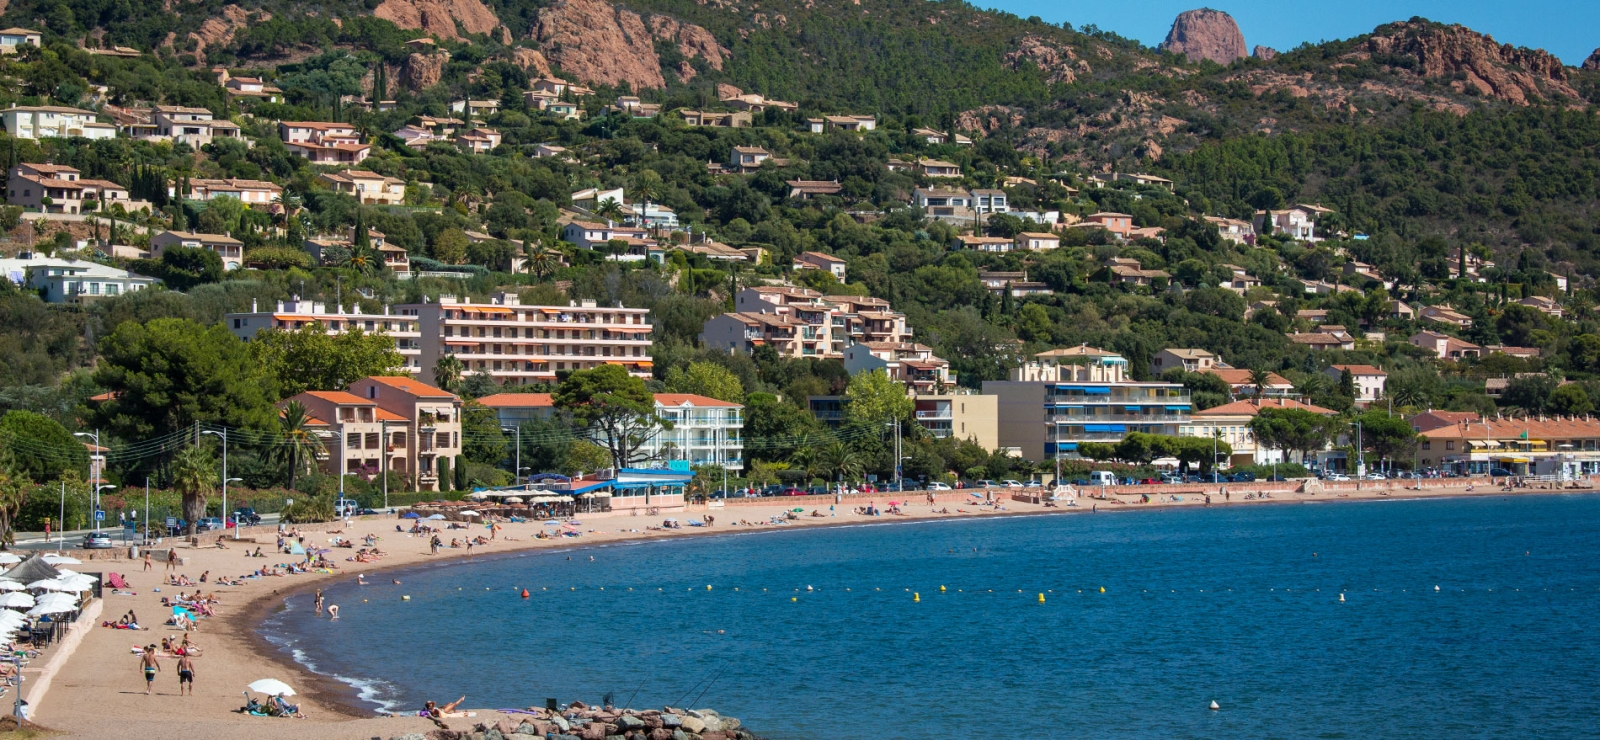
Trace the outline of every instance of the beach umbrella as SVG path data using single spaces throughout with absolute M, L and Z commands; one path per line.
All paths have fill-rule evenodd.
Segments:
M 48 593 L 35 598 L 35 605 L 53 604 L 63 604 L 76 606 L 78 600 L 72 595 L 61 593 Z
M 60 579 L 65 586 L 69 587 L 70 591 L 76 592 L 92 590 L 98 579 L 87 575 L 77 574 L 77 575 L 66 577 Z
M 463 516 L 480 516 L 479 512 L 472 510 L 465 510 L 458 513 Z
M 805 510 L 801 507 L 796 507 L 792 509 L 791 508 L 791 512 L 798 513 L 802 512 Z
M 426 516 L 426 520 L 443 520 L 447 517 L 441 514 L 434 514 L 427 517 Z
M 35 606 L 35 599 L 29 594 L 22 592 L 8 592 L 0 596 L 0 607 L 13 608 L 31 608 Z
M 251 683 L 247 686 L 249 690 L 270 695 L 280 695 L 291 696 L 295 695 L 295 691 L 289 686 L 280 680 L 267 678 L 268 679 L 261 679 Z
M 51 565 L 64 565 L 81 564 L 81 561 L 72 557 L 59 554 L 47 554 L 43 556 L 44 562 Z
M 37 590 L 41 589 L 51 591 L 67 591 L 71 590 L 61 579 L 55 578 L 35 581 L 27 585 L 28 589 L 33 590 Z
M 8 565 L 21 562 L 23 558 L 13 553 L 6 552 L 4 553 L 0 553 L 0 565 Z
M 414 511 L 408 511 L 399 518 L 406 519 L 419 519 L 421 518 L 420 514 L 419 514 Z
M 37 616 L 71 612 L 76 610 L 76 605 L 58 603 L 56 604 L 41 604 L 34 607 L 26 613 L 31 616 Z
M 0 579 L 0 591 L 21 591 L 26 589 L 26 586 L 16 581 L 7 579 Z
M 505 502 L 515 504 L 523 503 L 524 499 L 520 497 L 513 496 L 505 499 Z

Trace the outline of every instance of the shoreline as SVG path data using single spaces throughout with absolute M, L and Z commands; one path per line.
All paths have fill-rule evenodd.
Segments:
M 762 536 L 781 533 L 841 528 L 885 526 L 1082 514 L 1099 515 L 1091 504 L 1107 502 L 1084 498 L 1092 507 L 1060 507 L 1021 511 L 978 512 L 963 514 L 913 514 L 873 517 L 858 521 L 815 521 L 798 528 L 792 525 L 766 528 L 705 528 L 687 529 L 661 536 L 645 534 L 603 541 L 566 543 L 562 548 L 559 540 L 542 547 L 537 545 L 467 557 L 462 555 L 446 560 L 383 564 L 361 573 L 370 577 L 420 570 L 425 567 L 461 567 L 477 563 L 501 561 L 549 550 L 548 554 L 610 548 L 616 545 L 677 542 L 688 543 L 701 538 L 741 535 Z M 318 686 L 324 696 L 338 696 L 338 700 L 325 701 L 326 707 L 352 719 L 403 716 L 366 708 L 379 702 L 361 698 L 359 688 L 332 675 L 322 673 L 300 662 L 284 646 L 274 643 L 265 633 L 265 622 L 283 609 L 282 602 L 324 586 L 338 574 L 318 574 L 318 579 L 295 585 L 295 589 L 260 596 L 249 605 L 266 607 L 254 611 L 248 621 L 249 637 L 286 670 L 299 676 L 302 683 Z M 1507 492 L 1497 489 L 1480 491 L 1448 490 L 1433 492 L 1425 490 L 1373 491 L 1371 496 L 1354 497 L 1332 496 L 1320 498 L 1275 498 L 1205 503 L 1170 502 L 1129 504 L 1110 507 L 1103 513 L 1169 512 L 1173 510 L 1248 507 L 1263 505 L 1366 503 L 1543 495 L 1596 494 L 1598 489 L 1522 489 Z
M 1412 490 L 1381 486 L 1358 491 L 1337 489 L 1308 494 L 1286 486 L 1272 498 L 1206 502 L 1193 490 L 1148 492 L 1153 497 L 1180 492 L 1186 500 L 1131 503 L 1080 497 L 1078 507 L 1052 507 L 1007 500 L 1003 510 L 979 509 L 965 490 L 943 493 L 934 504 L 953 513 L 933 514 L 924 501 L 908 502 L 905 515 L 865 516 L 854 514 L 851 507 L 893 498 L 884 494 L 847 498 L 833 517 L 804 517 L 776 526 L 737 526 L 736 521 L 764 522 L 795 507 L 825 511 L 834 501 L 745 499 L 709 511 L 700 507 L 673 515 L 681 519 L 711 513 L 719 519 L 714 527 L 650 531 L 664 518 L 622 514 L 580 516 L 585 536 L 573 539 L 537 540 L 531 535 L 544 529 L 541 521 L 505 525 L 495 543 L 467 557 L 464 550 L 444 549 L 439 556 L 429 556 L 425 539 L 400 535 L 393 527 L 406 521 L 385 517 L 307 527 L 306 543 L 320 545 L 336 532 L 354 541 L 369 533 L 383 537 L 384 560 L 374 563 L 340 562 L 338 571 L 287 576 L 281 584 L 264 577 L 233 588 L 205 585 L 223 599 L 217 616 L 202 621 L 194 640 L 206 649 L 197 659 L 198 695 L 177 700 L 170 664 L 157 680 L 157 697 L 146 697 L 128 648 L 133 639 L 144 645 L 176 632 L 153 624 L 136 636 L 94 626 L 46 696 L 33 709 L 33 720 L 67 734 L 94 737 L 200 732 L 209 738 L 355 738 L 387 737 L 436 729 L 432 723 L 414 716 L 376 714 L 355 686 L 301 664 L 289 649 L 270 640 L 263 624 L 282 609 L 284 603 L 337 580 L 392 573 L 429 564 L 446 568 L 486 559 L 498 560 L 530 554 L 606 548 L 614 545 L 802 530 L 820 527 L 875 526 L 991 518 L 1094 513 L 1096 503 L 1107 513 L 1253 505 L 1596 493 L 1595 488 L 1502 490 L 1489 485 L 1473 491 L 1443 486 Z M 289 720 L 239 715 L 243 684 L 260 677 L 276 677 L 296 687 L 310 720 Z M 162 566 L 145 573 L 139 561 L 104 561 L 103 570 L 124 572 L 138 596 L 105 595 L 105 618 L 113 618 L 131 607 L 148 616 L 163 612 L 158 599 L 189 587 L 164 587 L 156 594 L 151 581 L 162 578 Z M 189 560 L 175 570 L 192 578 L 204 571 L 227 576 L 288 559 L 284 556 L 244 560 L 244 547 L 194 548 L 184 544 L 176 551 Z M 476 709 L 477 718 L 446 721 L 456 731 L 504 716 L 490 709 Z M 265 541 L 248 543 L 250 549 L 273 542 L 275 531 L 249 533 Z M 443 534 L 478 534 L 470 530 L 446 530 Z

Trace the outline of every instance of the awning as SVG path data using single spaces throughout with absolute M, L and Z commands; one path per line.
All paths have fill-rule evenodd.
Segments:
M 473 309 L 481 313 L 502 314 L 509 314 L 514 313 L 511 309 L 503 307 L 494 307 L 480 307 Z
M 642 367 L 653 367 L 653 361 L 643 360 L 641 361 L 637 361 L 632 364 Z
M 539 309 L 543 314 L 554 315 L 558 315 L 562 313 L 562 309 L 558 308 L 541 308 Z
M 1172 405 L 1168 405 L 1164 407 L 1166 410 L 1177 411 L 1185 411 L 1190 408 L 1187 406 Z
M 1126 425 L 1103 425 L 1089 424 L 1084 426 L 1085 432 L 1110 433 L 1126 433 Z
M 476 346 L 479 342 L 473 341 L 445 340 L 444 344 L 448 346 Z
M 653 331 L 653 327 L 647 326 L 626 326 L 622 327 L 605 327 L 610 331 L 620 333 L 649 333 Z

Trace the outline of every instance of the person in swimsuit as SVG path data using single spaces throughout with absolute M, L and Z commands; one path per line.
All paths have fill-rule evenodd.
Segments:
M 323 612 L 324 598 L 321 590 L 319 588 L 316 592 L 314 603 L 315 611 L 315 615 L 320 616 Z
M 160 668 L 156 655 L 156 647 L 153 643 L 145 647 L 145 651 L 141 657 L 141 668 L 147 683 L 147 695 L 153 694 L 153 683 L 156 675 Z
M 191 656 L 186 652 L 179 660 L 177 666 L 180 683 L 180 696 L 184 695 L 186 686 L 188 695 L 193 696 L 193 690 L 194 670 Z

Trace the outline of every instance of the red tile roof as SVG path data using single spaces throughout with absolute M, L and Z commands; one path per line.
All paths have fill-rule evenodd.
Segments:
M 1253 399 L 1233 402 L 1194 413 L 1194 416 L 1243 415 L 1255 416 L 1261 409 L 1269 408 L 1288 409 L 1298 409 L 1326 415 L 1334 415 L 1334 411 L 1310 404 L 1289 399 L 1263 398 L 1258 401 Z
M 437 397 L 457 398 L 453 394 L 436 387 L 423 383 L 410 377 L 390 376 L 369 376 L 369 380 L 398 389 L 418 397 Z

